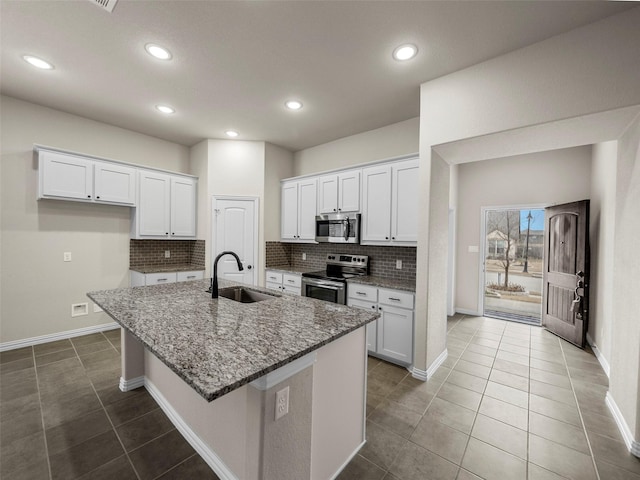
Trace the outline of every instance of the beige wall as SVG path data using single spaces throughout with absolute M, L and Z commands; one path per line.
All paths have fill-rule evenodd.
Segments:
M 91 301 L 85 295 L 87 291 L 128 286 L 130 208 L 50 200 L 37 200 L 37 169 L 34 163 L 33 148 L 34 143 L 137 164 L 188 173 L 189 153 L 186 147 L 4 96 L 1 100 L 2 149 L 1 228 L 2 232 L 0 277 L 2 282 L 0 342 L 9 342 L 112 322 L 104 313 L 93 314 Z M 89 302 L 89 316 L 71 317 L 71 304 Z M 63 263 L 63 252 L 71 252 L 73 261 Z
M 590 275 L 590 306 L 588 335 L 608 364 L 612 354 L 611 347 L 611 329 L 613 321 L 611 313 L 613 311 L 614 247 L 616 187 L 616 178 L 618 147 L 618 141 L 611 141 L 594 145 L 592 153 L 592 167 L 590 201 L 590 244 L 591 252 Z
M 613 277 L 613 310 L 611 371 L 609 391 L 620 410 L 636 441 L 640 441 L 640 326 L 637 316 L 640 311 L 640 297 L 638 293 L 640 265 L 640 257 L 637 253 L 640 236 L 640 222 L 638 218 L 638 207 L 640 203 L 640 118 L 638 118 L 619 141 L 616 179 L 614 252 Z
M 479 294 L 479 269 L 482 258 L 481 219 L 481 207 L 536 206 L 543 206 L 587 199 L 590 195 L 591 169 L 591 147 L 587 146 L 463 164 L 458 166 L 459 182 L 457 205 L 456 289 L 455 302 L 456 309 L 480 313 Z M 479 246 L 479 253 L 470 253 L 468 250 L 468 246 Z
M 412 119 L 344 138 L 331 142 L 296 152 L 294 172 L 295 176 L 311 174 L 379 160 L 387 159 L 417 153 L 419 146 L 419 131 L 420 119 L 417 117 Z

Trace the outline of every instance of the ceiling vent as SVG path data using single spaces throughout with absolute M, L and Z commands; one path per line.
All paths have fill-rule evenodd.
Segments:
M 108 12 L 112 13 L 115 6 L 118 0 L 88 0 L 92 3 L 108 11 Z

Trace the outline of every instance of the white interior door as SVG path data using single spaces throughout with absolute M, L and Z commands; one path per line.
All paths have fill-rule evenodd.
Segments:
M 244 267 L 244 271 L 238 271 L 237 263 L 234 257 L 230 255 L 223 256 L 218 263 L 218 278 L 254 285 L 257 284 L 256 264 L 257 258 L 257 198 L 214 197 L 213 204 L 213 228 L 214 248 L 212 256 L 212 262 L 222 251 L 232 251 L 238 255 Z

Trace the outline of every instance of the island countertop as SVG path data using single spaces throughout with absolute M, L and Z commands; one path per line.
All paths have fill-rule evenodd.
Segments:
M 214 299 L 205 291 L 211 282 L 207 280 L 91 292 L 86 294 L 112 318 L 139 340 L 156 356 L 209 402 L 349 333 L 378 318 L 379 314 L 314 299 L 285 294 L 257 303 L 241 303 L 225 298 Z M 220 280 L 220 288 L 239 285 L 231 282 Z M 269 290 L 253 287 L 245 287 L 273 295 Z

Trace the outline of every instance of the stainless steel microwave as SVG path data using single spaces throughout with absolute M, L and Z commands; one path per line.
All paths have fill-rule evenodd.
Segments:
M 320 243 L 347 243 L 358 244 L 360 237 L 360 224 L 361 214 L 357 213 L 333 213 L 316 216 L 315 240 Z

